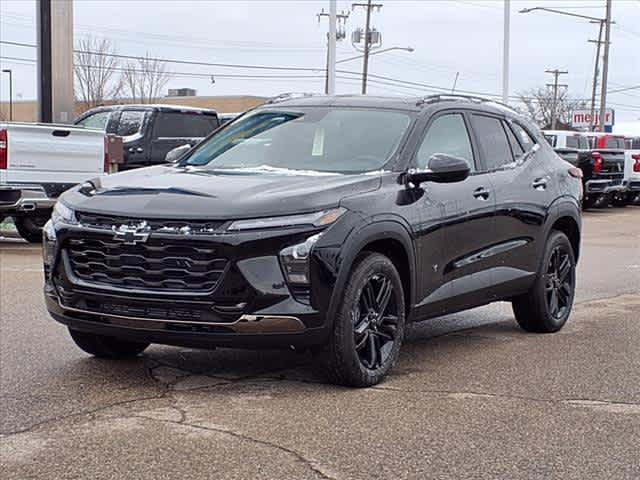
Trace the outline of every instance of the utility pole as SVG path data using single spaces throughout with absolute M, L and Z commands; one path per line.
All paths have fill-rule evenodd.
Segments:
M 12 70 L 10 69 L 3 69 L 2 71 L 3 73 L 7 73 L 9 78 L 9 121 L 13 121 L 13 89 L 12 74 Z
M 611 22 L 612 0 L 607 0 L 606 5 L 605 30 L 604 50 L 603 61 L 602 83 L 601 87 L 600 110 L 600 119 L 599 123 L 601 131 L 605 131 L 606 107 L 606 101 L 608 78 L 609 56 Z
M 371 0 L 367 0 L 367 4 L 361 3 L 353 3 L 351 8 L 360 7 L 366 9 L 366 20 L 364 36 L 364 55 L 363 62 L 362 85 L 362 95 L 366 94 L 367 86 L 368 65 L 371 45 L 371 26 L 370 28 L 371 11 L 375 8 L 379 11 L 383 4 L 373 4 Z
M 503 47 L 503 66 L 502 97 L 502 101 L 504 104 L 508 104 L 509 94 L 509 59 L 510 37 L 510 0 L 504 0 L 504 17 Z
M 595 126 L 598 122 L 595 121 L 595 107 L 597 91 L 598 80 L 599 70 L 600 52 L 602 41 L 603 28 L 604 26 L 605 20 L 600 20 L 598 40 L 589 40 L 589 42 L 597 44 L 595 62 L 593 82 L 592 89 L 591 108 L 591 112 L 590 130 L 595 132 Z
M 544 72 L 554 75 L 554 84 L 547 84 L 547 86 L 553 88 L 553 95 L 551 127 L 552 131 L 556 129 L 557 117 L 557 113 L 558 91 L 559 87 L 567 88 L 569 86 L 565 84 L 559 84 L 558 81 L 560 75 L 569 73 L 568 71 L 564 71 L 557 69 L 553 70 L 547 70 Z
M 329 31 L 327 34 L 327 52 L 325 78 L 325 94 L 335 94 L 335 86 L 336 46 L 336 41 L 343 39 L 346 35 L 344 28 L 338 28 L 340 23 L 343 27 L 350 13 L 341 12 L 339 15 L 336 9 L 336 0 L 329 0 L 330 4 L 329 14 L 322 10 L 317 16 L 319 23 L 323 17 L 329 17 Z

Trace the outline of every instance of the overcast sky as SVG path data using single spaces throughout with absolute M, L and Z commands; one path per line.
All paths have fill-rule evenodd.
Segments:
M 324 68 L 327 21 L 318 22 L 315 15 L 323 8 L 328 9 L 328 0 L 253 1 L 101 0 L 76 0 L 74 4 L 75 38 L 88 34 L 111 39 L 120 54 L 139 55 L 147 53 L 161 58 L 223 63 L 294 67 Z M 457 89 L 499 95 L 501 87 L 503 0 L 381 0 L 384 6 L 372 15 L 372 23 L 383 35 L 383 48 L 398 46 L 415 48 L 415 52 L 394 51 L 371 57 L 370 68 L 371 74 L 438 87 L 450 88 L 458 71 Z M 562 79 L 574 98 L 590 98 L 595 49 L 587 40 L 597 37 L 597 26 L 584 20 L 541 12 L 519 14 L 519 9 L 536 6 L 555 7 L 594 17 L 604 17 L 604 0 L 562 0 L 548 1 L 512 0 L 510 94 L 541 86 L 551 80 L 545 69 L 558 68 L 570 71 Z M 252 94 L 271 95 L 285 91 L 322 91 L 324 87 L 323 71 L 285 71 L 191 66 L 169 64 L 175 74 L 166 88 L 195 87 L 200 95 Z M 640 85 L 640 0 L 614 0 L 609 90 Z M 1 0 L 0 5 L 0 40 L 35 44 L 35 0 Z M 35 98 L 37 86 L 35 63 L 0 58 L 0 66 L 14 70 L 14 96 L 25 99 Z M 610 95 L 611 106 L 616 109 L 618 121 L 640 120 L 640 88 Z M 338 59 L 357 55 L 349 39 L 351 31 L 365 23 L 363 9 L 351 10 L 351 2 L 338 0 L 338 8 L 351 12 L 346 25 L 348 38 L 338 44 Z M 428 88 L 399 86 L 395 81 L 372 78 L 369 93 L 390 94 L 412 94 L 431 93 Z M 0 44 L 0 57 L 35 59 L 36 49 Z M 341 74 L 336 86 L 338 93 L 359 93 L 359 82 L 354 75 Z M 306 78 L 224 78 L 224 74 L 299 76 Z M 361 72 L 361 60 L 341 64 L 339 69 Z M 8 99 L 7 75 L 2 75 L 0 99 Z M 195 72 L 203 77 L 184 76 Z M 209 78 L 211 74 L 217 79 L 213 85 Z

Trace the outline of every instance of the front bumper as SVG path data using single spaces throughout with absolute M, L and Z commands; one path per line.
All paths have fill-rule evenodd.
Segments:
M 47 309 L 54 319 L 73 329 L 138 341 L 205 348 L 218 346 L 248 348 L 275 348 L 290 347 L 303 348 L 324 343 L 328 334 L 326 307 L 329 303 L 323 295 L 320 287 L 313 295 L 310 291 L 303 295 L 286 284 L 277 254 L 285 246 L 297 243 L 315 232 L 308 231 L 278 232 L 254 234 L 228 234 L 195 239 L 191 237 L 179 239 L 187 244 L 214 248 L 217 255 L 229 259 L 219 283 L 211 290 L 194 292 L 170 290 L 153 290 L 131 287 L 123 288 L 91 281 L 78 275 L 70 260 L 70 250 L 79 237 L 88 242 L 93 238 L 104 238 L 104 233 L 81 227 L 66 227 L 57 232 L 56 246 L 49 265 L 45 265 L 45 297 Z M 177 235 L 154 235 L 154 246 L 162 242 L 176 241 Z
M 52 209 L 57 199 L 48 196 L 44 188 L 39 185 L 0 185 L 0 211 L 6 215 L 17 214 L 23 214 L 39 210 Z

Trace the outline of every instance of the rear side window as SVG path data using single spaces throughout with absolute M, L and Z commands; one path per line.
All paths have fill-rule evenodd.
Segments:
M 144 118 L 144 111 L 135 111 L 132 110 L 128 111 L 123 111 L 121 114 L 120 119 L 117 130 L 117 135 L 122 136 L 128 136 L 133 135 L 139 132 L 142 126 Z
M 513 162 L 513 158 L 507 135 L 500 119 L 497 118 L 474 114 L 472 117 L 472 125 L 484 156 L 487 170 L 494 170 Z
M 81 120 L 76 123 L 79 125 L 89 128 L 102 130 L 106 130 L 106 126 L 111 112 L 109 111 L 105 111 L 103 112 L 99 112 L 88 116 Z
M 217 128 L 218 124 L 216 117 L 212 115 L 206 115 L 194 113 L 170 112 L 160 112 L 156 120 L 154 130 L 154 137 L 176 138 L 205 137 L 210 133 Z
M 508 139 L 512 149 L 513 156 L 517 158 L 525 152 L 515 136 L 509 125 L 503 123 L 503 126 L 507 134 Z
M 549 144 L 550 145 L 553 147 L 555 147 L 557 138 L 555 135 L 551 135 L 545 134 L 544 137 Z
M 417 154 L 417 166 L 422 169 L 426 168 L 432 155 L 439 153 L 450 155 L 465 159 L 469 165 L 472 171 L 475 170 L 474 161 L 470 138 L 463 118 L 461 114 L 447 114 L 436 118 L 430 125 Z
M 590 148 L 589 141 L 589 139 L 583 136 L 580 136 L 579 139 L 579 148 L 585 150 Z

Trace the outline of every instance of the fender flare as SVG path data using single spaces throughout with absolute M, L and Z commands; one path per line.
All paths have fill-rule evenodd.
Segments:
M 409 279 L 411 287 L 408 293 L 409 301 L 408 307 L 409 311 L 415 303 L 417 278 L 416 271 L 416 254 L 411 233 L 407 226 L 396 216 L 373 221 L 360 228 L 354 229 L 345 240 L 342 249 L 346 253 L 338 266 L 338 272 L 328 309 L 328 323 L 332 323 L 338 308 L 338 304 L 350 273 L 358 255 L 365 249 L 366 245 L 378 240 L 391 239 L 400 243 L 403 247 L 408 260 L 409 272 Z

